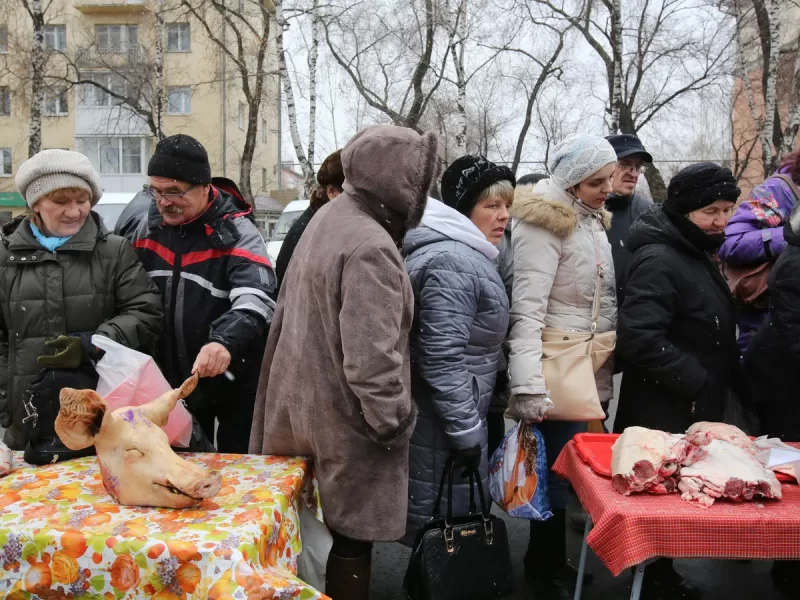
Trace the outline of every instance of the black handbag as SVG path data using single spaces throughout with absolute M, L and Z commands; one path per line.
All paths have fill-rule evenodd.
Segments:
M 408 600 L 479 600 L 508 596 L 513 592 L 510 552 L 505 524 L 502 520 L 490 514 L 480 477 L 474 472 L 469 473 L 470 489 L 470 509 L 468 515 L 452 517 L 453 473 L 455 466 L 451 458 L 443 471 L 432 519 L 418 531 L 403 584 L 403 590 Z M 440 505 L 446 478 L 448 483 L 447 516 L 443 520 L 440 516 Z M 474 489 L 477 485 L 481 507 L 479 514 L 475 506 Z
M 70 450 L 61 441 L 54 430 L 54 424 L 60 408 L 60 390 L 65 387 L 77 389 L 96 389 L 99 376 L 90 364 L 73 369 L 60 369 L 46 368 L 41 370 L 38 376 L 29 386 L 23 396 L 23 405 L 26 415 L 22 420 L 28 436 L 28 442 L 24 450 L 24 459 L 28 464 L 43 465 L 95 454 L 94 445 L 79 451 Z

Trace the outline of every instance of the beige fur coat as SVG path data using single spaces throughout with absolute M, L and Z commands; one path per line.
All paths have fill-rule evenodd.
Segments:
M 611 249 L 606 233 L 612 216 L 607 211 L 592 209 L 580 203 L 546 179 L 534 186 L 526 185 L 517 187 L 512 212 L 512 242 L 514 258 L 514 275 L 511 317 L 509 372 L 512 394 L 544 394 L 548 392 L 541 368 L 542 347 L 541 334 L 544 327 L 588 332 L 591 328 L 592 306 L 597 282 L 598 264 L 603 271 L 597 332 L 613 331 L 616 327 L 617 313 L 614 269 Z M 596 376 L 600 400 L 607 403 L 612 397 L 613 360 L 609 360 Z

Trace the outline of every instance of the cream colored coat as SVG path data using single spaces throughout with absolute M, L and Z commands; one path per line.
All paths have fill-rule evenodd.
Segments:
M 514 259 L 514 276 L 511 316 L 509 372 L 512 394 L 546 394 L 547 388 L 541 366 L 542 349 L 541 334 L 544 327 L 589 332 L 592 322 L 592 307 L 597 281 L 598 257 L 603 273 L 597 332 L 615 331 L 617 319 L 615 279 L 611 248 L 606 233 L 610 225 L 610 213 L 604 210 L 594 210 L 580 203 L 546 179 L 534 185 L 517 186 L 512 212 L 512 243 Z M 612 396 L 613 357 L 595 375 L 601 402 L 608 402 Z

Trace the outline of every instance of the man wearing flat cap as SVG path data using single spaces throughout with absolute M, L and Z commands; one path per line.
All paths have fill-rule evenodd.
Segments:
M 611 244 L 616 277 L 618 306 L 623 306 L 625 287 L 631 255 L 627 247 L 630 228 L 635 220 L 652 206 L 652 200 L 635 193 L 635 189 L 640 176 L 652 161 L 652 155 L 646 151 L 639 138 L 632 134 L 619 134 L 606 137 L 617 154 L 617 165 L 612 182 L 613 193 L 608 197 L 605 207 L 612 213 L 611 227 L 608 231 L 608 237 Z
M 143 264 L 163 295 L 166 318 L 165 330 L 155 359 L 170 384 L 176 387 L 193 372 L 202 378 L 197 388 L 186 400 L 187 407 L 198 420 L 209 439 L 214 439 L 215 419 L 219 421 L 216 446 L 220 452 L 246 453 L 262 356 L 275 305 L 276 278 L 262 239 L 252 219 L 252 209 L 213 184 L 206 150 L 197 140 L 187 135 L 179 134 L 160 140 L 148 165 L 150 208 L 132 235 L 134 246 Z

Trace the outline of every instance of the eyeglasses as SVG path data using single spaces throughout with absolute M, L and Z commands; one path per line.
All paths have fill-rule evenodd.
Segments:
M 618 163 L 616 168 L 623 172 L 628 172 L 634 174 L 641 174 L 645 173 L 647 169 L 647 165 L 640 165 L 624 163 Z
M 187 190 L 182 193 L 162 193 L 151 186 L 147 188 L 147 193 L 151 199 L 158 199 L 169 202 L 174 203 L 180 200 L 193 189 L 197 186 L 191 185 Z

